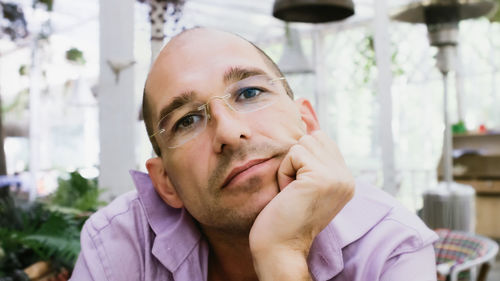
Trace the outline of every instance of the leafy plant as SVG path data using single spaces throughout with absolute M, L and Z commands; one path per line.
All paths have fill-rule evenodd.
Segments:
M 29 102 L 29 90 L 30 89 L 26 88 L 17 93 L 17 94 L 14 99 L 11 103 L 1 107 L 1 112 L 4 113 L 15 111 L 16 112 L 21 112 L 28 106 Z
M 373 34 L 369 33 L 365 35 L 365 36 L 358 46 L 358 50 L 361 57 L 354 57 L 354 62 L 358 67 L 361 72 L 361 84 L 364 85 L 370 83 L 375 78 L 377 65 L 375 49 L 375 41 Z M 391 70 L 393 76 L 399 76 L 404 74 L 404 70 L 398 62 L 397 59 L 398 52 L 397 48 L 393 48 L 395 44 L 391 44 L 391 48 L 395 50 L 391 54 Z
M 20 76 L 27 76 L 29 73 L 29 69 L 27 65 L 24 64 L 20 66 L 18 71 Z
M 69 174 L 69 179 L 64 179 L 60 178 L 58 181 L 59 186 L 56 192 L 48 198 L 48 202 L 52 205 L 60 206 L 85 212 L 94 212 L 101 206 L 105 205 L 107 203 L 99 200 L 99 196 L 105 190 L 98 188 L 97 179 L 87 179 L 83 177 L 77 172 L 73 172 Z
M 0 198 L 0 281 L 12 281 L 25 280 L 22 269 L 38 261 L 49 261 L 54 270 L 66 269 L 71 270 L 80 251 L 79 237 L 82 226 L 89 215 L 105 202 L 98 200 L 102 189 L 98 189 L 97 181 L 93 179 L 89 180 L 83 177 L 77 172 L 72 172 L 67 179 L 59 178 L 59 189 L 50 196 L 36 202 L 17 203 L 9 194 Z
M 48 210 L 45 205 L 39 202 L 29 203 L 22 205 L 17 205 L 12 197 L 8 196 L 0 199 L 0 238 L 0 247 L 4 253 L 0 260 L 0 277 L 14 277 L 20 274 L 17 270 L 22 269 L 40 260 L 50 260 L 55 268 L 72 268 L 80 250 L 79 235 L 84 219 L 74 216 Z
M 66 59 L 71 62 L 81 65 L 85 64 L 86 62 L 84 58 L 83 53 L 82 51 L 76 48 L 72 48 L 66 51 Z

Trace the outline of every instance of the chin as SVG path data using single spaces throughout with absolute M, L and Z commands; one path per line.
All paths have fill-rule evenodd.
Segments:
M 248 235 L 249 232 L 256 218 L 265 207 L 278 193 L 279 189 L 277 183 L 273 181 L 263 186 L 262 182 L 256 185 L 250 180 L 247 186 L 242 186 L 234 187 L 231 192 L 225 193 L 221 200 L 214 204 L 215 208 L 212 208 L 209 212 L 205 212 L 196 219 L 224 232 L 228 232 L 234 234 L 241 234 Z
M 226 224 L 226 227 L 235 233 L 244 233 L 248 234 L 255 220 L 260 213 L 267 205 L 278 193 L 278 189 L 276 185 L 275 186 L 263 187 L 257 192 L 251 194 L 245 198 L 241 200 L 238 204 L 233 206 L 225 215 L 227 219 L 228 224 Z
M 267 205 L 278 193 L 278 189 L 277 184 L 273 186 L 266 187 L 251 195 L 244 204 L 243 207 L 247 209 L 246 213 L 250 213 L 253 215 L 254 219 Z

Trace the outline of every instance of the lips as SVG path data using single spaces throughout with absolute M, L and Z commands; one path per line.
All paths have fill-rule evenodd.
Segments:
M 224 188 L 231 183 L 232 180 L 240 174 L 253 167 L 254 166 L 258 165 L 271 159 L 272 158 L 266 158 L 262 159 L 257 159 L 249 161 L 243 165 L 234 168 L 229 174 L 226 178 L 222 186 L 222 188 Z

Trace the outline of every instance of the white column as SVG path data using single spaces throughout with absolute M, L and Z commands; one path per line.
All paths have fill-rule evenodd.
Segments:
M 134 94 L 134 54 L 133 50 L 134 42 L 134 8 L 135 0 L 100 0 L 100 72 L 98 92 L 99 112 L 100 166 L 99 187 L 107 189 L 104 199 L 111 199 L 133 188 L 132 182 L 128 173 L 129 169 L 135 168 L 135 127 L 137 116 Z
M 455 80 L 456 96 L 456 102 L 458 119 L 456 122 L 461 121 L 465 122 L 465 118 L 464 107 L 463 105 L 465 88 L 464 83 L 464 67 L 462 61 L 462 56 L 461 45 L 460 42 L 457 46 L 457 55 L 455 56 L 456 60 Z
M 29 196 L 29 201 L 34 201 L 37 197 L 37 182 L 39 177 L 40 167 L 40 142 L 41 138 L 40 123 L 40 90 L 41 78 L 39 41 L 36 37 L 33 42 L 32 53 L 32 64 L 30 74 L 30 87 L 29 106 L 30 110 L 29 131 L 29 165 L 31 177 Z
M 331 136 L 330 131 L 328 127 L 328 111 L 327 113 L 328 105 L 328 99 L 325 87 L 327 76 L 326 78 L 324 59 L 325 59 L 324 50 L 324 35 L 321 28 L 317 28 L 311 32 L 313 32 L 313 44 L 314 48 L 313 52 L 314 56 L 315 78 L 315 107 L 318 119 L 321 127 L 327 134 Z
M 379 112 L 380 131 L 383 171 L 383 189 L 394 195 L 398 192 L 395 178 L 394 147 L 392 125 L 392 98 L 391 94 L 392 76 L 391 69 L 390 38 L 388 30 L 389 22 L 389 18 L 387 10 L 386 0 L 374 1 L 374 9 L 375 13 L 374 24 L 374 37 L 376 60 L 378 72 L 377 83 L 377 95 L 380 103 Z

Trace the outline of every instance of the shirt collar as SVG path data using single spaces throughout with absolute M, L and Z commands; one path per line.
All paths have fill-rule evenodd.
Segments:
M 153 255 L 168 269 L 173 273 L 180 266 L 189 255 L 195 247 L 199 245 L 201 235 L 191 215 L 183 208 L 172 208 L 163 201 L 157 193 L 148 174 L 137 171 L 129 171 L 132 177 L 138 192 L 138 196 L 145 211 L 148 222 L 155 235 L 152 250 Z

